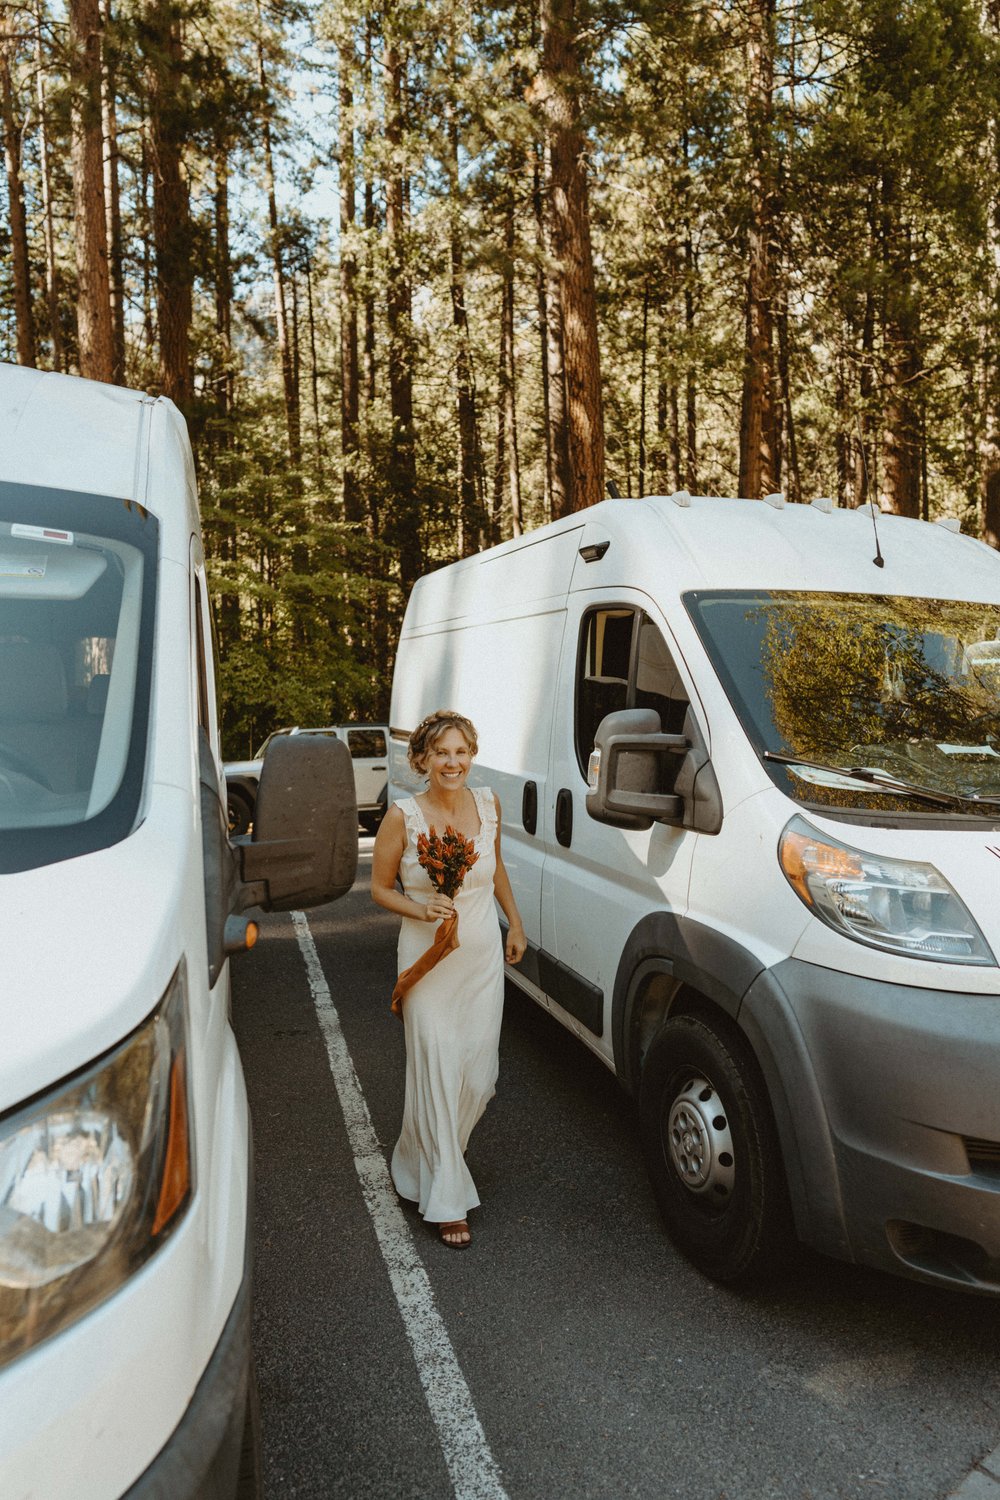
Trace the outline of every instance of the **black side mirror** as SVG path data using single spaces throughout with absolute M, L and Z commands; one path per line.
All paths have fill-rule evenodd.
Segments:
M 693 712 L 688 708 L 683 735 L 662 734 L 659 714 L 653 709 L 631 709 L 608 714 L 598 726 L 588 777 L 587 812 L 592 818 L 621 828 L 646 829 L 655 821 L 692 828 L 707 833 L 718 833 L 722 824 L 722 802 L 717 780 Z M 666 772 L 663 763 L 667 757 L 675 759 L 675 768 Z M 671 793 L 662 791 L 664 783 L 675 788 Z
M 689 748 L 684 736 L 662 734 L 659 714 L 653 709 L 619 710 L 606 716 L 598 726 L 588 774 L 587 812 L 595 819 L 618 827 L 646 829 L 654 820 L 681 823 L 684 803 L 679 796 L 657 791 L 663 780 L 660 763 L 661 755 L 683 756 Z
M 257 796 L 252 837 L 233 840 L 239 856 L 242 887 L 238 894 L 237 910 L 256 905 L 273 912 L 325 904 L 349 892 L 355 878 L 358 852 L 358 821 L 352 761 L 348 747 L 338 739 L 321 736 L 282 736 L 270 744 L 263 762 Z

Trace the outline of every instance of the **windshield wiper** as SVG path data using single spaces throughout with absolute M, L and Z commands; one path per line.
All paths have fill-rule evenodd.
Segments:
M 876 789 L 904 794 L 932 805 L 962 808 L 970 804 L 992 807 L 1000 806 L 1000 797 L 984 797 L 974 793 L 964 795 L 941 792 L 895 777 L 877 768 L 859 767 L 839 767 L 784 753 L 767 750 L 761 752 L 764 759 L 792 767 L 798 766 L 864 783 Z

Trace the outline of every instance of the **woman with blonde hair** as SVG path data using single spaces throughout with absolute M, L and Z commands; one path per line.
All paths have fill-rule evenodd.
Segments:
M 437 1225 L 443 1244 L 462 1249 L 472 1243 L 466 1215 L 481 1202 L 463 1156 L 471 1133 L 495 1091 L 503 997 L 503 958 L 518 963 L 526 948 L 524 929 L 501 854 L 499 801 L 487 787 L 466 785 L 478 746 L 477 732 L 469 720 L 453 710 L 437 710 L 422 721 L 410 736 L 408 755 L 411 767 L 428 779 L 424 793 L 398 801 L 386 813 L 375 841 L 371 889 L 375 903 L 403 917 L 398 952 L 400 974 L 421 960 L 433 943 L 439 924 L 458 914 L 458 945 L 412 985 L 402 1002 L 407 1062 L 402 1130 L 391 1160 L 392 1178 L 400 1196 L 417 1204 L 426 1221 Z M 476 858 L 453 899 L 437 889 L 420 861 L 417 840 L 451 828 L 473 843 Z M 494 897 L 507 917 L 508 929 L 504 954 Z

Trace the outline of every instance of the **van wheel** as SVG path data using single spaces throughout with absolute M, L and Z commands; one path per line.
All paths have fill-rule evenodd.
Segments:
M 249 829 L 253 815 L 253 806 L 243 793 L 235 790 L 227 790 L 227 808 L 228 832 L 231 837 L 245 834 Z
M 260 1428 L 260 1409 L 255 1367 L 251 1362 L 247 1393 L 235 1500 L 263 1500 Z
M 359 821 L 362 828 L 366 834 L 373 835 L 377 834 L 383 815 L 383 808 L 372 812 L 366 812 L 359 814 Z
M 724 1283 L 759 1281 L 783 1265 L 794 1238 L 780 1149 L 764 1083 L 749 1047 L 734 1027 L 699 1016 L 682 1015 L 665 1022 L 644 1064 L 640 1088 L 640 1107 L 643 1141 L 652 1182 L 668 1232 L 680 1251 L 707 1276 Z

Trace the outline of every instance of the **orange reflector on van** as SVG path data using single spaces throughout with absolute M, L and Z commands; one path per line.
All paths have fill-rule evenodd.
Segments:
M 854 880 L 863 878 L 863 867 L 859 858 L 842 848 L 824 843 L 816 838 L 809 837 L 794 829 L 787 829 L 780 840 L 779 857 L 784 874 L 803 901 L 811 907 L 815 902 L 809 886 L 809 878 L 816 875 L 822 880 L 837 879 Z
M 151 1233 L 156 1236 L 169 1222 L 184 1203 L 191 1186 L 190 1151 L 185 1061 L 183 1052 L 177 1052 L 171 1066 L 168 1137 L 160 1192 Z

